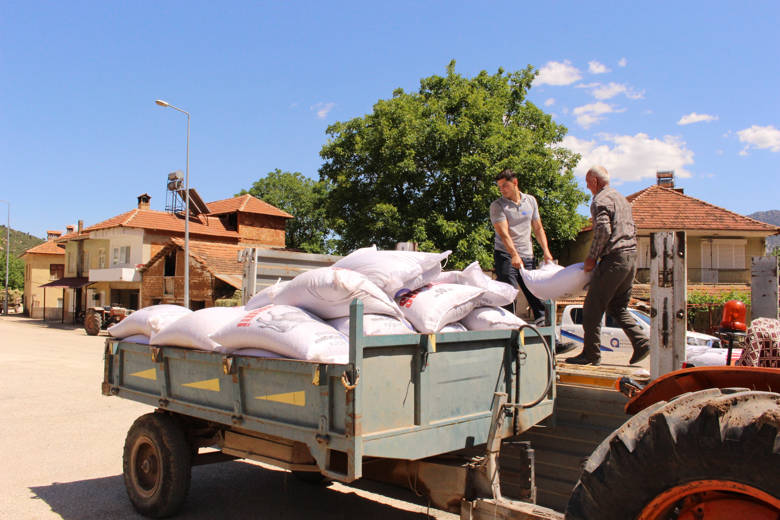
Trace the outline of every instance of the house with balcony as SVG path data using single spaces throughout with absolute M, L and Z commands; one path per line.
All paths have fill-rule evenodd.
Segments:
M 665 231 L 685 231 L 687 244 L 687 281 L 689 286 L 704 285 L 738 286 L 749 290 L 751 277 L 751 256 L 764 256 L 766 238 L 780 233 L 780 228 L 733 212 L 685 194 L 683 188 L 675 187 L 673 172 L 657 172 L 657 183 L 626 197 L 631 205 L 638 238 L 638 267 L 636 281 L 641 284 L 649 284 L 650 250 L 650 233 Z M 593 232 L 590 225 L 583 229 L 566 255 L 562 255 L 562 263 L 569 264 L 583 261 L 589 250 Z
M 138 196 L 137 208 L 85 228 L 80 223 L 78 231 L 59 238 L 65 246 L 65 265 L 64 280 L 71 284 L 64 292 L 64 320 L 75 320 L 88 308 L 93 306 L 114 305 L 135 309 L 143 307 L 141 268 L 175 239 L 183 241 L 185 233 L 184 214 L 179 211 L 159 211 L 150 209 L 148 193 Z M 262 247 L 285 247 L 285 222 L 293 216 L 250 195 L 205 204 L 205 212 L 191 212 L 189 224 L 190 241 L 228 248 L 240 245 L 250 245 Z M 183 285 L 171 287 L 169 302 L 183 304 Z M 168 269 L 176 276 L 182 276 L 183 258 L 168 262 Z M 199 270 L 190 259 L 191 285 L 201 283 L 195 278 Z M 191 299 L 191 305 L 196 308 L 205 305 L 204 300 Z
M 65 248 L 57 243 L 57 239 L 62 236 L 62 231 L 47 231 L 47 241 L 31 248 L 20 255 L 25 264 L 24 279 L 23 307 L 26 314 L 31 318 L 49 320 L 61 319 L 64 302 L 61 291 L 43 287 L 64 277 L 65 257 Z M 68 231 L 73 230 L 72 225 Z

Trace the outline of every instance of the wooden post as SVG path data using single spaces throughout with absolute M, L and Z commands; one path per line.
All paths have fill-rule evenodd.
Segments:
M 772 256 L 758 256 L 752 257 L 751 276 L 751 320 L 761 317 L 765 317 L 774 319 L 778 319 L 778 257 Z
M 651 251 L 650 272 L 651 294 L 651 334 L 650 338 L 651 352 L 651 378 L 655 379 L 667 373 L 681 368 L 686 355 L 687 295 L 687 284 L 686 237 L 683 231 L 673 232 L 651 233 Z

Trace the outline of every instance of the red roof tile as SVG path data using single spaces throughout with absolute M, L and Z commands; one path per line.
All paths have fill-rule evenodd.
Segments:
M 632 206 L 632 213 L 637 230 L 650 229 L 696 230 L 753 231 L 775 234 L 780 233 L 780 228 L 733 212 L 687 195 L 675 190 L 657 185 L 656 184 L 625 197 Z M 590 223 L 582 231 L 593 229 Z
M 107 229 L 117 227 L 139 228 L 141 229 L 174 233 L 184 233 L 184 216 L 166 212 L 144 209 L 134 209 L 125 213 L 116 216 L 84 229 L 85 233 L 102 229 Z M 214 236 L 238 238 L 238 232 L 227 230 L 221 220 L 217 217 L 202 215 L 196 217 L 191 217 L 189 228 L 190 234 L 209 236 Z
M 249 194 L 246 194 L 241 196 L 208 203 L 209 213 L 215 215 L 227 213 L 231 213 L 236 211 L 248 213 L 252 213 L 276 216 L 287 218 L 294 218 L 292 215 Z
M 33 247 L 26 250 L 21 256 L 25 254 L 43 254 L 60 255 L 64 255 L 65 253 L 64 247 L 58 245 L 55 239 L 52 239 Z

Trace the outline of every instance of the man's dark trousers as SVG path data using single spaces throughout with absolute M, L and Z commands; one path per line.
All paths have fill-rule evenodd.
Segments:
M 605 255 L 594 269 L 593 274 L 583 307 L 584 346 L 582 356 L 591 360 L 600 358 L 600 334 L 602 317 L 606 311 L 625 332 L 635 350 L 650 342 L 627 308 L 630 300 L 633 281 L 636 271 L 637 254 L 635 250 L 628 251 L 619 251 Z
M 531 293 L 527 288 L 518 269 L 511 265 L 511 255 L 498 250 L 494 250 L 494 267 L 496 274 L 497 280 L 509 284 L 522 291 L 532 310 L 535 319 L 545 316 L 545 307 L 544 303 Z M 529 257 L 521 257 L 525 269 L 536 269 L 536 262 L 535 258 Z M 509 311 L 515 314 L 515 301 L 503 307 Z

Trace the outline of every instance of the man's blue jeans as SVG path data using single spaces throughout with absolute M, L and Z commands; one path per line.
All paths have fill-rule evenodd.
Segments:
M 542 301 L 532 294 L 527 288 L 518 269 L 512 266 L 510 254 L 494 249 L 494 267 L 498 281 L 505 282 L 522 291 L 533 313 L 535 320 L 545 316 L 545 307 Z M 536 269 L 536 260 L 532 257 L 521 257 L 525 269 Z M 515 313 L 515 302 L 503 307 L 509 311 Z

